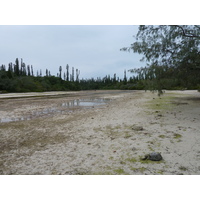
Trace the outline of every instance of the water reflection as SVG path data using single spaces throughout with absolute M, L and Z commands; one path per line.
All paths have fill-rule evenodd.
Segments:
M 63 102 L 60 106 L 60 104 L 55 107 L 52 107 L 48 108 L 38 111 L 33 111 L 31 114 L 31 115 L 19 117 L 15 117 L 0 118 L 0 123 L 7 122 L 20 121 L 29 120 L 42 116 L 46 116 L 51 115 L 56 113 L 60 113 L 62 114 L 68 112 L 74 112 L 74 110 L 86 108 L 92 108 L 96 106 L 99 106 L 104 105 L 109 102 L 111 101 L 111 99 L 97 98 L 91 98 L 89 99 L 79 99 Z
M 15 117 L 7 118 L 0 119 L 0 123 L 8 122 L 19 121 L 30 120 L 34 117 L 29 116 L 27 117 L 21 117 L 13 118 Z
M 83 107 L 89 107 L 101 105 L 108 103 L 111 100 L 109 99 L 104 99 L 94 98 L 92 99 L 78 99 L 68 102 L 62 103 L 62 107 L 64 107 L 71 108 L 80 106 Z

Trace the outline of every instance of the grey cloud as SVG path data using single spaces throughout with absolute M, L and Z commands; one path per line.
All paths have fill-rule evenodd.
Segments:
M 112 75 L 117 72 L 117 76 L 123 77 L 123 72 L 125 68 L 128 69 L 135 67 L 139 67 L 143 64 L 139 61 L 141 57 L 135 54 L 126 52 L 121 52 L 120 48 L 130 45 L 134 40 L 133 35 L 137 33 L 137 26 L 132 26 L 120 25 L 112 26 L 108 25 L 104 26 L 98 25 L 86 25 L 88 26 L 80 25 L 67 25 L 61 26 L 57 25 L 55 26 L 0 26 L 0 39 L 1 43 L 0 56 L 1 64 L 7 64 L 10 62 L 14 62 L 16 58 L 23 58 L 26 64 L 32 64 L 35 70 L 42 69 L 43 74 L 48 67 L 52 74 L 56 75 L 58 71 L 59 66 L 62 66 L 64 70 L 67 63 L 70 67 L 74 67 L 80 69 L 81 73 L 80 77 L 86 78 L 95 77 L 103 77 L 108 74 Z

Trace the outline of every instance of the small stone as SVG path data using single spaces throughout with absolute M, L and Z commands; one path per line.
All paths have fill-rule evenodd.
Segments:
M 132 151 L 136 151 L 137 150 L 134 146 L 132 149 Z
M 132 130 L 139 131 L 141 131 L 145 129 L 141 126 L 134 126 L 133 125 Z

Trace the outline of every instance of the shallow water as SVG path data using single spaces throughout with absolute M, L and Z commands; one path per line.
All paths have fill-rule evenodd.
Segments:
M 87 99 L 77 99 L 69 101 L 63 102 L 62 104 L 58 104 L 56 107 L 52 107 L 46 108 L 41 111 L 33 111 L 30 115 L 18 117 L 3 118 L 1 119 L 0 117 L 0 123 L 8 122 L 19 121 L 29 120 L 42 116 L 47 116 L 59 113 L 63 114 L 69 112 L 73 112 L 78 109 L 94 108 L 94 107 L 98 106 L 102 106 L 106 104 L 111 101 L 111 99 L 99 98 L 89 98 Z

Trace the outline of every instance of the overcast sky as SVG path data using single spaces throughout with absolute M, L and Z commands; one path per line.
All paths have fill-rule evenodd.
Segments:
M 52 75 L 56 75 L 59 71 L 59 66 L 62 66 L 63 72 L 66 71 L 66 65 L 68 64 L 70 68 L 70 74 L 72 67 L 80 70 L 80 78 L 103 77 L 107 75 L 113 76 L 115 72 L 119 78 L 123 78 L 124 70 L 128 70 L 137 67 L 145 66 L 145 63 L 140 62 L 141 56 L 133 53 L 134 52 L 126 52 L 120 51 L 120 48 L 127 47 L 134 42 L 133 35 L 136 35 L 139 26 L 123 25 L 45 25 L 38 26 L 30 25 L 10 25 L 8 26 L 0 25 L 0 42 L 1 46 L 0 51 L 0 64 L 5 64 L 7 67 L 9 62 L 14 63 L 16 58 L 22 59 L 26 64 L 33 65 L 35 75 L 37 70 L 42 69 L 42 74 L 45 75 L 46 68 L 50 70 Z M 129 77 L 131 74 L 127 72 Z

